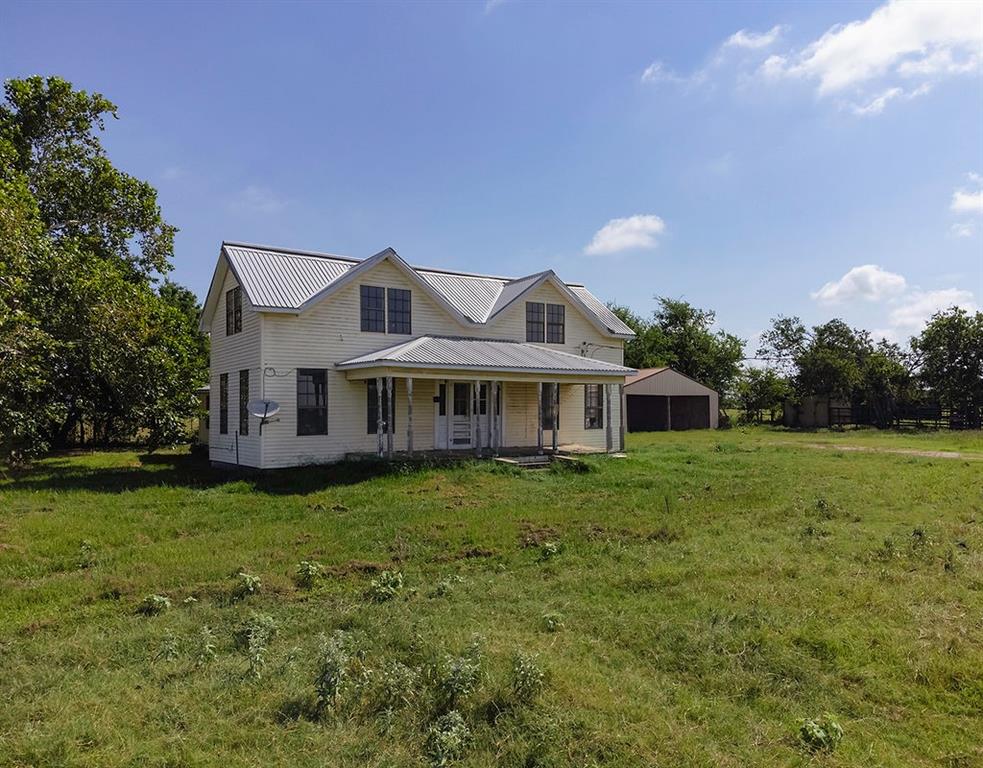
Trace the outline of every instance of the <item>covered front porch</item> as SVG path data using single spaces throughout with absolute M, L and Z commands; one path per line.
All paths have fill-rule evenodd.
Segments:
M 370 428 L 374 417 L 376 454 L 382 458 L 425 453 L 472 453 L 477 456 L 513 455 L 518 453 L 611 452 L 623 450 L 625 426 L 623 382 L 627 367 L 519 342 L 462 339 L 426 336 L 336 365 L 351 383 L 367 382 L 367 410 Z

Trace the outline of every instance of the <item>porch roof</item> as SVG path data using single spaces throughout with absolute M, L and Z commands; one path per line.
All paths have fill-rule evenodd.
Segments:
M 383 349 L 338 363 L 336 367 L 344 370 L 387 367 L 455 371 L 464 370 L 527 374 L 607 376 L 622 379 L 637 372 L 631 368 L 522 342 L 428 335 L 423 335 Z

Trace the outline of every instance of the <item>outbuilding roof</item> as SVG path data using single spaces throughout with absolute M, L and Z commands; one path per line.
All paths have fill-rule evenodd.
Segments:
M 395 367 L 522 372 L 605 375 L 621 378 L 634 373 L 634 369 L 611 363 L 517 341 L 505 341 L 428 335 L 424 335 L 389 347 L 335 364 L 338 369 L 349 369 L 375 367 Z
M 368 259 L 361 260 L 332 254 L 293 250 L 235 242 L 223 242 L 222 253 L 253 306 L 261 311 L 299 312 L 353 277 L 350 273 L 369 266 L 382 258 L 389 258 L 413 277 L 440 303 L 467 325 L 481 326 L 489 322 L 500 312 L 521 296 L 548 280 L 569 297 L 602 332 L 615 337 L 628 338 L 634 336 L 633 331 L 582 285 L 565 283 L 551 270 L 515 278 L 443 270 L 409 265 L 390 247 Z M 215 278 L 206 301 L 206 314 L 217 300 L 211 296 L 217 289 Z

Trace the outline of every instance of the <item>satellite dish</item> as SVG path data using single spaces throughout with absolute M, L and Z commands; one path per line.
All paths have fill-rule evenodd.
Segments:
M 276 401 L 268 399 L 258 399 L 247 402 L 247 409 L 251 415 L 264 421 L 277 414 L 280 409 L 280 405 Z

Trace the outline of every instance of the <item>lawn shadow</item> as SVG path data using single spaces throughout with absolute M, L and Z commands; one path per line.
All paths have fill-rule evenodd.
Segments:
M 260 471 L 256 470 L 213 467 L 204 455 L 162 452 L 139 454 L 139 465 L 124 467 L 89 467 L 73 462 L 69 456 L 59 457 L 40 462 L 9 477 L 6 482 L 0 482 L 0 488 L 35 491 L 66 490 L 82 490 L 100 493 L 116 494 L 151 487 L 168 487 L 206 489 L 233 483 L 247 483 L 255 492 L 279 495 L 305 495 L 331 487 L 355 485 L 390 475 L 406 476 L 426 471 L 434 466 L 433 462 L 419 462 L 403 461 L 395 463 L 373 460 L 346 461 L 328 465 L 319 465 Z

